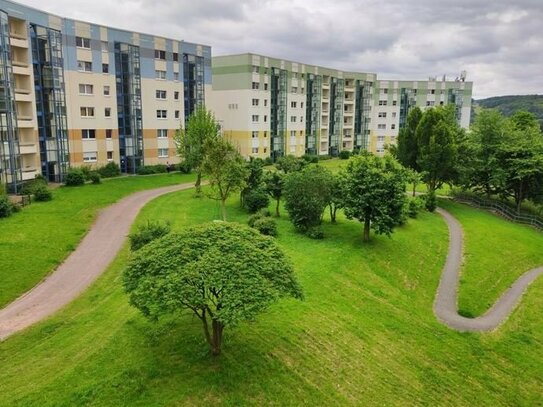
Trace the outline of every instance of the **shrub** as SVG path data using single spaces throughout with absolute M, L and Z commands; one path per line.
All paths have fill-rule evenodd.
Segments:
M 50 190 L 48 189 L 46 185 L 42 184 L 38 184 L 34 189 L 33 192 L 34 198 L 36 201 L 43 202 L 52 200 L 52 194 Z
M 176 165 L 176 169 L 182 173 L 185 174 L 190 174 L 192 170 L 190 164 L 185 161 Z
M 333 158 L 329 155 L 319 155 L 319 160 L 321 161 L 325 160 L 329 160 Z
M 349 159 L 351 155 L 351 152 L 347 150 L 342 150 L 341 152 L 340 150 L 338 157 L 343 160 Z
M 68 171 L 65 178 L 65 185 L 68 186 L 77 186 L 84 185 L 85 181 L 85 177 L 83 171 L 80 169 L 73 168 L 69 170 Z
M 264 166 L 269 166 L 273 165 L 273 161 L 271 157 L 267 157 L 263 160 L 264 162 Z
M 270 217 L 261 217 L 255 221 L 252 227 L 259 231 L 261 234 L 271 236 L 277 236 L 277 227 L 276 223 L 274 219 Z
M 100 184 L 101 182 L 101 177 L 99 173 L 95 171 L 91 171 L 88 177 L 88 178 L 92 183 L 93 184 Z
M 437 199 L 434 191 L 429 191 L 425 196 L 425 205 L 426 209 L 430 212 L 434 212 L 437 207 Z
M 109 178 L 119 176 L 121 175 L 121 171 L 119 165 L 114 162 L 110 162 L 107 164 L 97 169 L 98 174 L 103 178 Z
M 255 222 L 259 220 L 260 219 L 267 217 L 271 217 L 271 212 L 267 209 L 263 209 L 248 217 L 248 224 L 250 227 L 254 227 Z
M 260 188 L 258 188 L 250 191 L 245 195 L 243 200 L 245 208 L 247 209 L 249 213 L 255 213 L 261 209 L 268 207 L 269 203 L 269 197 L 267 193 Z
M 414 198 L 413 198 L 408 201 L 407 210 L 407 215 L 411 218 L 415 218 L 417 217 L 419 212 L 423 209 L 424 205 L 424 203 L 420 198 L 416 197 Z
M 137 169 L 137 174 L 140 175 L 149 175 L 162 173 L 166 173 L 168 167 L 163 164 L 160 164 L 156 165 L 142 166 Z
M 131 250 L 135 251 L 139 249 L 149 243 L 169 233 L 171 230 L 170 224 L 167 222 L 156 222 L 148 221 L 146 224 L 138 226 L 137 231 L 129 235 L 130 245 Z
M 318 163 L 319 159 L 319 155 L 305 154 L 302 157 L 302 159 L 309 163 Z
M 324 238 L 324 234 L 323 230 L 319 227 L 310 227 L 306 232 L 306 236 L 307 236 L 312 239 L 319 240 L 323 239 Z
M 13 211 L 13 206 L 8 197 L 8 196 L 4 195 L 0 195 L 0 218 L 5 218 L 11 216 L 11 215 Z
M 47 186 L 47 182 L 45 178 L 41 174 L 36 176 L 34 180 L 29 181 L 25 183 L 21 189 L 20 194 L 23 195 L 31 195 L 35 194 L 35 190 L 36 188 L 45 187 Z
M 90 176 L 92 172 L 91 168 L 88 166 L 81 166 L 80 169 L 84 176 L 86 182 L 90 180 Z

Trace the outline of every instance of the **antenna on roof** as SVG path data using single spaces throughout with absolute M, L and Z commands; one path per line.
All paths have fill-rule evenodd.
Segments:
M 465 82 L 467 74 L 467 71 L 463 70 L 464 71 L 461 71 L 460 77 L 460 81 Z

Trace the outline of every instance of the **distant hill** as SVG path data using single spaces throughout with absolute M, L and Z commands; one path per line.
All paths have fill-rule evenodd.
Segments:
M 536 115 L 543 130 L 543 95 L 513 95 L 511 96 L 505 96 L 493 97 L 477 100 L 474 101 L 476 112 L 478 107 L 480 108 L 497 108 L 504 116 L 509 116 L 520 110 L 525 110 L 531 112 Z

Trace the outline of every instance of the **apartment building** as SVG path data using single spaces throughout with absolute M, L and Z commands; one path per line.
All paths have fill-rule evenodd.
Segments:
M 0 1 L 0 180 L 16 192 L 21 183 L 42 173 L 49 181 L 61 182 L 69 166 L 100 166 L 112 161 L 120 164 L 122 172 L 133 173 L 139 166 L 178 161 L 173 140 L 174 133 L 197 106 L 204 104 L 211 91 L 211 47 L 142 33 L 126 31 L 61 17 L 5 0 Z
M 430 78 L 426 81 L 395 81 L 378 79 L 376 73 L 348 72 L 248 53 L 236 55 L 213 57 L 213 92 L 208 104 L 220 122 L 223 134 L 237 144 L 244 156 L 277 158 L 282 155 L 291 154 L 298 156 L 305 154 L 330 155 L 335 156 L 342 150 L 356 151 L 362 149 L 383 155 L 386 144 L 394 144 L 399 131 L 404 124 L 409 110 L 415 106 L 423 108 L 451 103 L 455 105 L 459 124 L 466 129 L 469 125 L 471 102 L 472 83 L 465 81 L 465 74 L 454 80 Z

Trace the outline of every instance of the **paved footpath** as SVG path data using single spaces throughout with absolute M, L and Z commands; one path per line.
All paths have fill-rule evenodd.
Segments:
M 21 330 L 51 315 L 77 297 L 99 276 L 106 270 L 108 266 L 115 258 L 122 246 L 133 222 L 142 207 L 151 200 L 161 195 L 176 191 L 185 190 L 193 187 L 193 183 L 187 183 L 138 192 L 128 196 L 101 211 L 95 223 L 76 249 L 52 274 L 32 289 L 11 303 L 0 311 L 0 341 Z
M 434 313 L 439 320 L 450 328 L 460 331 L 489 331 L 498 327 L 510 314 L 522 296 L 527 287 L 539 276 L 543 274 L 543 266 L 530 270 L 517 279 L 509 289 L 505 291 L 493 306 L 482 316 L 475 318 L 467 318 L 459 315 L 457 311 L 457 294 L 463 254 L 463 232 L 460 224 L 450 213 L 438 207 L 437 212 L 443 216 L 448 226 L 450 239 L 449 244 L 449 249 L 445 266 L 444 266 L 434 305 Z

